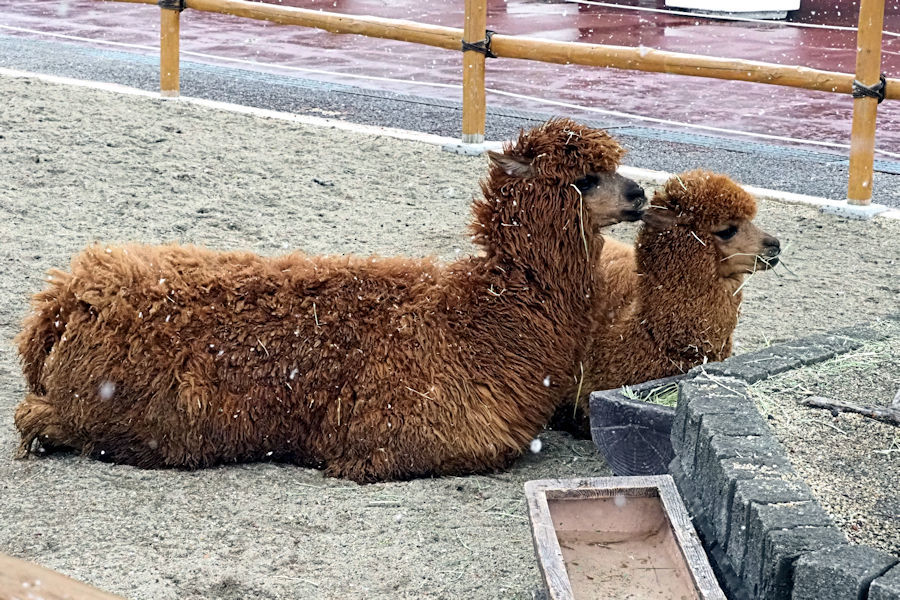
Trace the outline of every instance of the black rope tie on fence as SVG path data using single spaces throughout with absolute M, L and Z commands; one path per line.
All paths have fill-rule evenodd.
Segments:
M 491 49 L 491 43 L 492 37 L 495 32 L 491 30 L 485 30 L 485 39 L 477 42 L 471 43 L 464 40 L 462 42 L 462 52 L 473 51 L 483 54 L 488 58 L 497 58 L 497 56 Z
M 185 4 L 185 0 L 158 0 L 158 6 L 162 9 L 176 10 L 182 12 L 186 8 Z
M 852 98 L 862 98 L 867 97 L 877 99 L 879 105 L 886 97 L 886 78 L 885 74 L 880 74 L 880 81 L 870 86 L 866 86 L 857 80 L 853 80 L 852 93 Z

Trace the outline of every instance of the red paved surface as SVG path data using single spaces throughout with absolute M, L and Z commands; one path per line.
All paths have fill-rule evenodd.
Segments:
M 552 100 L 668 120 L 773 135 L 848 144 L 852 100 L 846 96 L 737 82 L 501 59 L 488 62 L 488 88 Z M 854 71 L 856 32 L 728 22 L 564 3 L 489 0 L 488 27 L 497 31 L 559 40 L 624 45 L 800 65 L 845 72 Z M 253 69 L 280 72 L 293 67 L 300 76 L 434 97 L 460 98 L 460 90 L 418 85 L 415 81 L 458 85 L 461 80 L 460 54 L 439 49 L 356 36 L 343 36 L 187 10 L 182 19 L 182 47 L 186 59 L 229 65 L 224 58 L 253 63 Z M 158 47 L 158 11 L 156 7 L 90 0 L 32 0 L 28 3 L 0 0 L 0 24 L 10 26 L 149 47 Z M 412 0 L 269 0 L 273 3 L 353 14 L 368 14 L 459 27 L 463 24 L 463 0 L 420 1 Z M 857 18 L 858 2 L 803 0 L 803 10 L 791 16 L 795 21 L 854 26 Z M 888 101 L 880 106 L 878 148 L 900 154 L 900 101 Z M 883 71 L 894 77 L 900 76 L 900 37 L 884 36 Z M 567 109 L 527 100 L 491 95 L 488 103 L 549 112 L 563 112 Z M 900 0 L 887 0 L 885 30 L 900 32 Z M 399 79 L 403 82 L 346 78 L 347 74 Z M 627 3 L 662 8 L 662 0 Z M 153 53 L 151 49 L 131 48 L 134 52 Z M 34 36 L 0 29 L 0 33 Z

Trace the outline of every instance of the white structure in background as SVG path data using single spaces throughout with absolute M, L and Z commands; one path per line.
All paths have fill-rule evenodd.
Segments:
M 774 19 L 785 19 L 788 11 L 798 10 L 800 6 L 800 0 L 666 0 L 665 7 L 693 10 L 710 13 L 723 13 L 729 15 L 751 18 Z

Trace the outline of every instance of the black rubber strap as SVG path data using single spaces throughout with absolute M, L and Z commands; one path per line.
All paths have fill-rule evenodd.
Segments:
M 186 8 L 185 4 L 185 0 L 158 0 L 158 6 L 163 9 L 177 10 L 181 12 Z
M 853 98 L 861 98 L 868 97 L 877 99 L 879 104 L 886 98 L 886 78 L 884 74 L 881 74 L 879 82 L 870 86 L 867 86 L 854 79 L 852 93 Z
M 497 58 L 497 56 L 491 49 L 491 42 L 492 36 L 495 32 L 491 30 L 485 30 L 485 39 L 477 42 L 472 43 L 464 41 L 462 41 L 462 52 L 471 51 L 475 51 L 485 55 L 488 58 Z

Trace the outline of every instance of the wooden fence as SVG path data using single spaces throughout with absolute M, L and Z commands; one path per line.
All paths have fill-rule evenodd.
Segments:
M 861 0 L 859 21 L 856 75 L 797 66 L 616 46 L 554 41 L 528 37 L 494 34 L 490 40 L 490 49 L 497 57 L 646 71 L 761 83 L 843 94 L 854 93 L 855 81 L 867 87 L 878 86 L 880 80 L 882 32 L 885 0 Z M 485 48 L 487 0 L 465 0 L 465 24 L 463 29 L 423 24 L 409 21 L 360 15 L 347 15 L 240 0 L 114 0 L 124 2 L 158 4 L 161 9 L 161 93 L 165 96 L 177 96 L 179 92 L 179 17 L 184 8 L 320 29 L 334 33 L 354 34 L 421 44 L 457 51 L 466 43 Z M 864 205 L 871 203 L 877 107 L 879 99 L 871 95 L 855 97 L 852 125 L 848 203 Z M 485 120 L 485 53 L 477 50 L 463 52 L 463 111 L 462 138 L 464 143 L 479 143 L 484 140 Z M 900 100 L 900 79 L 889 78 L 882 92 L 885 99 Z

